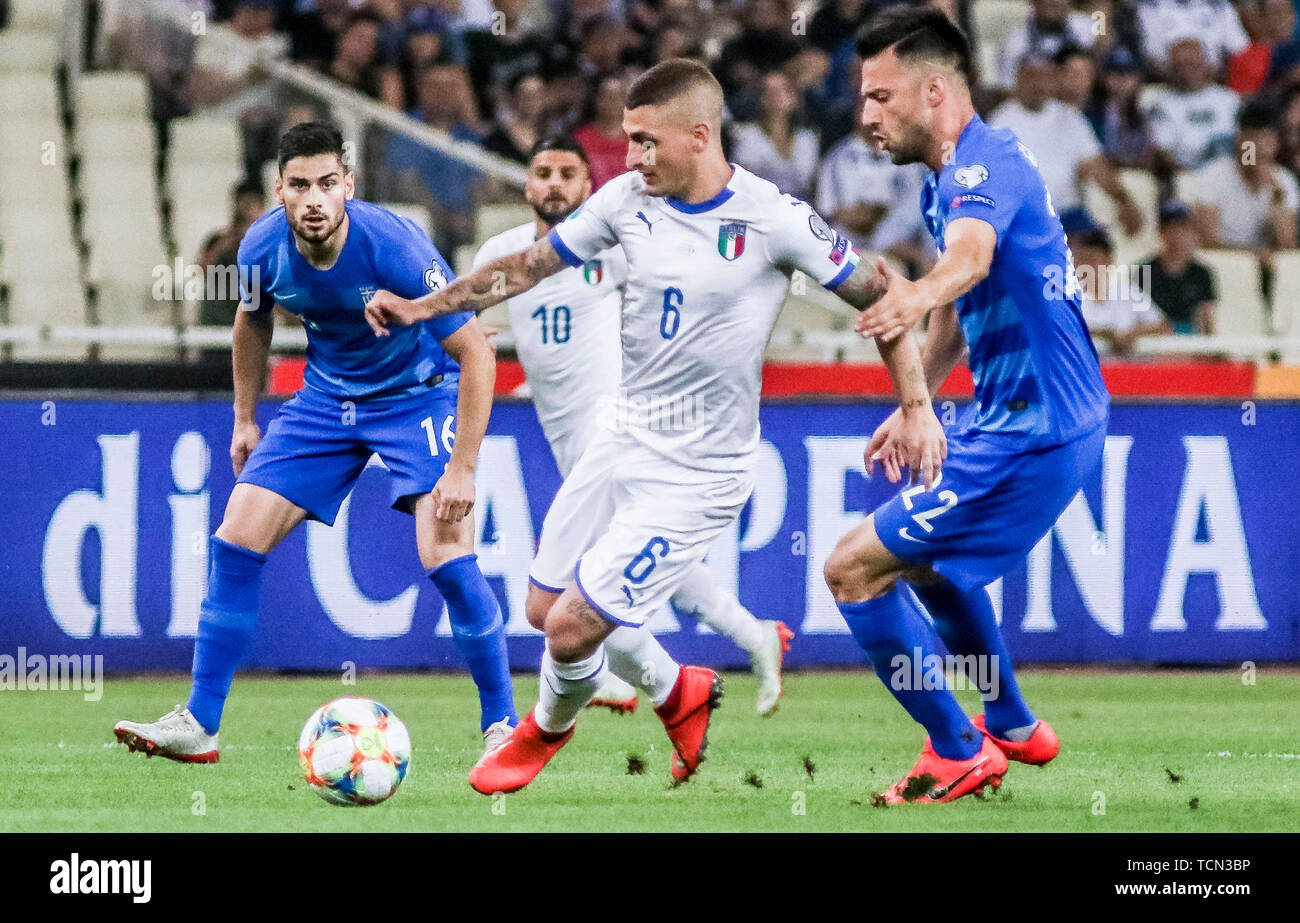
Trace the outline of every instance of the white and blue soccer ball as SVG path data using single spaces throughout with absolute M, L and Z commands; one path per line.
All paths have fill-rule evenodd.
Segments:
M 299 763 L 311 789 L 330 803 L 348 806 L 374 805 L 386 800 L 395 792 L 408 771 L 411 755 L 411 743 L 405 724 L 384 705 L 366 698 L 344 697 L 327 703 L 315 711 L 302 730 L 298 744 Z

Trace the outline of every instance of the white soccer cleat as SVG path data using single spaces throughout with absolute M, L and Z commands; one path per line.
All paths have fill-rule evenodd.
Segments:
M 502 719 L 488 727 L 483 733 L 485 747 L 484 752 L 484 757 L 488 756 L 508 741 L 513 734 L 514 728 L 508 723 L 508 719 Z
M 148 758 L 155 755 L 176 761 L 190 763 L 214 763 L 218 761 L 218 738 L 216 734 L 208 734 L 187 709 L 178 704 L 175 709 L 152 723 L 118 722 L 113 729 L 118 742 L 126 744 L 130 752 L 144 752 Z
M 607 708 L 617 714 L 634 713 L 637 707 L 638 695 L 636 688 L 610 672 L 597 690 L 587 707 L 600 707 Z
M 789 649 L 794 633 L 781 621 L 760 621 L 760 627 L 764 634 L 764 640 L 751 655 L 752 672 L 759 680 L 756 709 L 759 716 L 768 716 L 776 711 L 783 691 L 782 676 L 783 656 Z

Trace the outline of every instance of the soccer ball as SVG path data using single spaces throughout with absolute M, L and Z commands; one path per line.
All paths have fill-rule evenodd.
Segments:
M 405 724 L 384 705 L 366 698 L 342 697 L 327 703 L 314 712 L 302 730 L 298 744 L 299 763 L 312 790 L 330 803 L 349 806 L 378 804 L 392 795 L 407 773 L 411 755 L 411 744 Z

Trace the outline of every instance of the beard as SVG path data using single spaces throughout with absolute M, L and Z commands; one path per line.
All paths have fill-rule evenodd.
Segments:
M 572 204 L 566 201 L 562 202 L 555 200 L 545 200 L 541 203 L 534 204 L 533 208 L 538 219 L 547 224 L 553 226 L 564 220 L 577 209 L 580 203 Z
M 318 244 L 328 240 L 340 228 L 346 214 L 345 210 L 341 209 L 332 222 L 329 215 L 323 215 L 325 222 L 313 225 L 306 224 L 305 217 L 290 223 L 293 231 L 301 240 L 314 244 Z
M 923 161 L 926 152 L 929 145 L 929 139 L 921 126 L 915 125 L 909 125 L 896 143 L 890 143 L 887 151 L 894 165 L 904 165 Z

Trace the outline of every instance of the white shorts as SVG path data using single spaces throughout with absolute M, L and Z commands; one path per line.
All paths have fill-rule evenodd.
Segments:
M 716 536 L 738 516 L 753 490 L 752 470 L 723 473 L 702 471 L 675 464 L 628 436 L 601 431 L 591 442 L 559 490 L 544 521 L 539 547 L 529 577 L 540 589 L 559 593 L 575 581 L 587 602 L 606 619 L 618 625 L 639 626 L 671 597 L 691 569 L 703 560 Z

